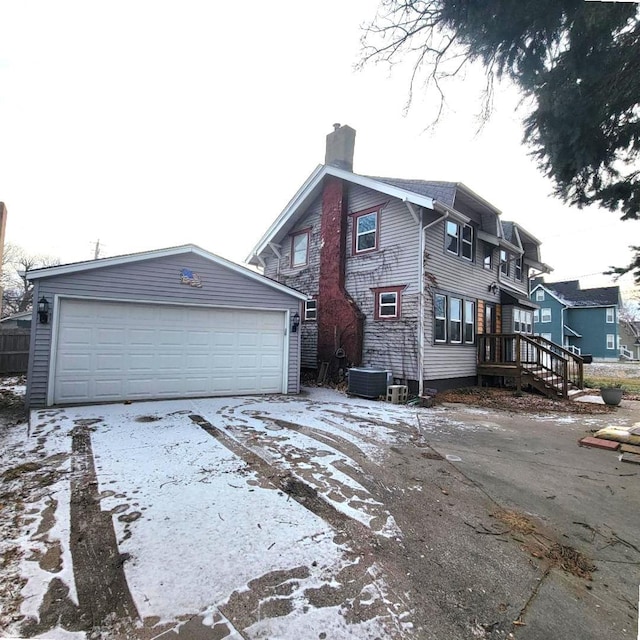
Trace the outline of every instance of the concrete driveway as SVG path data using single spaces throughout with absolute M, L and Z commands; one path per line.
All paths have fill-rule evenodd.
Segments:
M 350 398 L 330 390 L 310 389 L 298 397 L 232 398 L 86 407 L 34 412 L 27 441 L 19 427 L 5 434 L 4 489 L 25 502 L 18 545 L 23 553 L 10 576 L 23 595 L 20 612 L 1 622 L 9 634 L 55 638 L 447 638 L 632 638 L 636 637 L 640 515 L 637 466 L 620 464 L 614 453 L 577 447 L 579 437 L 605 424 L 629 424 L 640 420 L 638 409 L 630 402 L 610 416 L 524 415 L 454 406 L 420 409 Z

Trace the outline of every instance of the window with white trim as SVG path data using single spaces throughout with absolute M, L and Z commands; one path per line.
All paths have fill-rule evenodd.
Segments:
M 509 276 L 509 255 L 506 250 L 500 249 L 500 272 L 502 275 Z
M 449 330 L 450 342 L 458 344 L 462 342 L 462 302 L 461 298 L 451 297 L 449 299 Z
M 447 219 L 445 226 L 445 247 L 447 252 L 465 259 L 471 261 L 473 260 L 474 234 L 473 226 L 466 224 L 462 225 Z
M 540 336 L 545 339 L 549 341 L 553 340 L 552 339 L 552 334 L 550 333 L 541 333 Z
M 536 292 L 536 301 L 544 301 L 545 299 L 545 293 L 543 289 L 537 289 Z
M 615 308 L 613 307 L 608 307 L 610 308 L 606 308 L 606 322 L 609 323 L 614 323 L 615 321 Z
M 377 320 L 391 320 L 401 318 L 401 293 L 405 286 L 393 286 L 395 287 L 373 288 L 375 301 L 374 318 Z
M 543 308 L 539 311 L 541 311 L 541 322 L 544 323 L 548 323 L 552 321 L 552 317 L 551 308 Z
M 615 349 L 615 338 L 616 338 L 615 334 L 607 334 L 606 337 L 606 348 L 611 350 Z
M 354 252 L 357 253 L 376 250 L 378 242 L 378 217 L 379 211 L 375 210 L 367 213 L 357 214 L 354 217 Z
M 293 234 L 292 237 L 291 262 L 292 267 L 306 266 L 308 259 L 309 235 L 309 230 L 305 230 Z
M 538 323 L 540 321 L 540 317 L 539 310 L 536 309 L 533 313 L 533 319 L 535 323 Z
M 532 321 L 533 315 L 531 311 L 518 308 L 514 308 L 513 313 L 513 322 L 514 332 L 519 333 L 532 334 Z
M 304 310 L 304 321 L 317 321 L 317 300 L 306 300 Z

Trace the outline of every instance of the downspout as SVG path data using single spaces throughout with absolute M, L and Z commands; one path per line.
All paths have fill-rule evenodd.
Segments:
M 444 220 L 450 215 L 446 210 L 443 216 L 424 226 L 422 224 L 422 218 L 415 211 L 410 202 L 404 201 L 413 217 L 417 220 L 419 229 L 419 250 L 418 306 L 417 332 L 418 336 L 418 396 L 424 395 L 424 376 L 425 354 L 424 317 L 425 306 L 424 295 L 424 275 L 425 271 L 424 262 L 424 248 L 426 244 L 426 230 L 430 227 Z M 434 210 L 436 203 L 434 200 Z

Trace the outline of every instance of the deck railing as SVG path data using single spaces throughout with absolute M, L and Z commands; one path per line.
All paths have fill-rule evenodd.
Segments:
M 527 373 L 538 378 L 558 390 L 564 397 L 568 397 L 569 384 L 578 389 L 583 389 L 583 361 L 581 357 L 562 347 L 542 337 L 516 333 L 512 334 L 478 334 L 478 358 L 479 372 L 483 369 L 503 367 L 515 371 L 518 377 Z

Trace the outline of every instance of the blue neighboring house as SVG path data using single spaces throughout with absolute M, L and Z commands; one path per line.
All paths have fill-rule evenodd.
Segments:
M 572 351 L 578 355 L 591 355 L 595 361 L 618 361 L 620 342 L 618 328 L 618 315 L 621 302 L 619 287 L 615 286 L 586 289 L 581 289 L 578 280 L 548 283 L 535 278 L 529 298 L 540 307 L 534 314 L 534 333 L 546 338 Z

